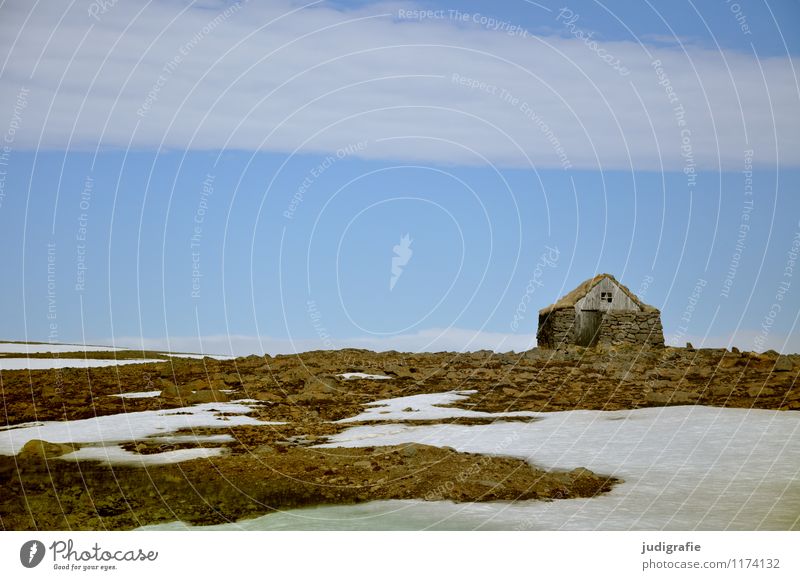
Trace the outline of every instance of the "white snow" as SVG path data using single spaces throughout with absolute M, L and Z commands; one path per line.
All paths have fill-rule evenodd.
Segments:
M 491 413 L 468 410 L 455 407 L 442 407 L 466 399 L 477 391 L 471 390 L 440 393 L 425 394 L 375 401 L 367 404 L 367 410 L 357 416 L 346 418 L 336 422 L 343 423 L 370 421 L 407 420 L 441 420 L 453 418 L 494 418 L 501 419 L 505 417 L 529 417 L 533 418 L 543 415 L 539 413 L 527 412 Z
M 180 435 L 152 436 L 143 441 L 150 443 L 154 442 L 159 443 L 169 443 L 173 444 L 184 443 L 221 443 L 233 441 L 234 439 L 231 435 L 227 434 L 207 435 L 184 434 Z
M 23 354 L 32 353 L 51 353 L 74 352 L 99 352 L 106 351 L 110 352 L 124 350 L 123 348 L 116 347 L 96 346 L 92 346 L 73 344 L 46 344 L 14 343 L 0 342 L 0 353 L 19 353 Z
M 369 374 L 361 372 L 348 372 L 337 375 L 346 380 L 356 378 L 374 380 L 385 380 L 393 378 L 388 376 L 383 375 Z
M 0 358 L 0 370 L 15 370 L 26 369 L 35 370 L 61 368 L 83 368 L 109 366 L 131 364 L 160 363 L 165 361 L 161 359 L 92 359 L 76 358 L 72 359 L 44 358 Z
M 233 356 L 225 355 L 208 354 L 182 353 L 158 352 L 159 355 L 168 356 L 174 358 L 185 358 L 196 359 L 211 358 L 217 360 L 232 360 L 236 357 Z
M 54 443 L 83 443 L 106 444 L 138 440 L 153 436 L 170 434 L 179 430 L 205 427 L 220 428 L 243 425 L 271 425 L 277 423 L 265 422 L 244 415 L 251 410 L 248 405 L 240 401 L 231 403 L 206 403 L 175 409 L 132 412 L 71 421 L 47 421 L 37 425 L 0 430 L 0 455 L 16 455 L 27 442 L 33 439 L 38 439 Z M 220 416 L 224 413 L 231 416 Z
M 571 411 L 538 414 L 543 420 L 529 423 L 499 421 L 488 425 L 468 426 L 449 424 L 428 426 L 376 425 L 352 427 L 321 447 L 349 447 L 391 445 L 415 442 L 439 446 L 450 446 L 463 451 L 520 457 L 544 468 L 572 469 L 579 466 L 625 479 L 610 492 L 592 499 L 473 503 L 432 502 L 391 500 L 344 506 L 324 506 L 279 512 L 240 522 L 198 529 L 246 530 L 494 530 L 800 530 L 800 412 L 683 406 L 621 411 Z M 145 528 L 153 531 L 194 529 L 178 522 Z
M 135 465 L 144 466 L 161 465 L 186 461 L 198 458 L 207 458 L 221 455 L 226 451 L 222 448 L 195 448 L 175 450 L 152 454 L 140 454 L 125 450 L 118 445 L 100 446 L 84 447 L 74 452 L 58 457 L 62 460 L 77 461 L 99 461 L 114 465 Z
M 156 397 L 160 396 L 161 391 L 147 391 L 143 392 L 136 392 L 117 394 L 109 395 L 112 396 L 122 398 L 138 399 L 143 398 L 149 398 Z
M 599 474 L 613 475 L 626 481 L 598 498 L 540 502 L 520 502 L 512 504 L 450 504 L 446 502 L 426 503 L 423 511 L 429 514 L 428 525 L 448 529 L 647 529 L 709 529 L 713 530 L 800 529 L 800 413 L 792 412 L 685 406 L 625 411 L 573 411 L 536 414 L 541 420 L 532 423 L 504 422 L 474 426 L 449 424 L 426 426 L 383 425 L 357 426 L 340 434 L 321 447 L 348 447 L 394 445 L 415 442 L 438 446 L 449 446 L 462 451 L 521 457 L 540 467 L 555 469 L 585 467 Z M 386 507 L 380 501 L 374 505 L 375 513 L 386 513 Z M 373 519 L 365 528 L 376 525 Z

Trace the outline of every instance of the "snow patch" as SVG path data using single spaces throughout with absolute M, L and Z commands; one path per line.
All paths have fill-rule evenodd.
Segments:
M 106 351 L 110 352 L 126 350 L 118 347 L 92 346 L 73 344 L 46 344 L 14 343 L 0 342 L 0 353 L 22 354 L 35 353 L 52 353 L 75 352 L 102 352 Z
M 62 368 L 89 368 L 130 364 L 160 363 L 165 362 L 163 359 L 84 359 L 80 358 L 70 359 L 46 358 L 0 358 L 0 370 L 19 370 L 23 369 L 36 370 Z
M 349 372 L 336 375 L 345 379 L 345 380 L 357 378 L 357 379 L 380 380 L 385 380 L 393 378 L 388 376 L 383 375 L 369 374 L 361 372 Z
M 535 414 L 541 420 L 529 423 L 505 422 L 473 426 L 446 424 L 427 426 L 381 425 L 356 426 L 332 437 L 323 447 L 350 447 L 396 445 L 414 443 L 452 447 L 460 451 L 517 457 L 544 468 L 569 470 L 580 466 L 625 480 L 610 492 L 596 498 L 567 500 L 550 503 L 474 504 L 425 503 L 424 511 L 429 514 L 426 526 L 443 529 L 610 530 L 686 530 L 693 529 L 724 530 L 797 529 L 800 523 L 800 412 L 685 406 L 619 411 L 570 411 Z M 377 514 L 386 511 L 382 501 L 370 508 Z
M 153 454 L 140 454 L 125 450 L 119 445 L 108 446 L 84 447 L 74 452 L 62 456 L 58 459 L 72 461 L 98 461 L 113 465 L 135 465 L 145 467 L 149 466 L 170 464 L 200 458 L 207 458 L 221 455 L 226 451 L 222 448 L 201 448 L 182 449 Z
M 161 391 L 148 391 L 144 392 L 134 392 L 109 395 L 114 397 L 134 399 L 151 398 L 160 396 Z
M 0 432 L 0 455 L 16 455 L 27 442 L 33 439 L 38 439 L 54 443 L 85 443 L 104 444 L 119 443 L 144 439 L 152 436 L 169 434 L 181 430 L 209 427 L 220 428 L 244 425 L 272 425 L 281 423 L 265 422 L 244 415 L 252 409 L 242 401 L 230 403 L 205 403 L 176 409 L 143 411 L 117 414 L 72 421 L 47 421 L 38 425 L 7 429 Z
M 375 401 L 367 404 L 367 410 L 357 416 L 341 419 L 336 423 L 345 423 L 371 421 L 420 420 L 440 420 L 456 418 L 493 418 L 524 417 L 537 418 L 542 413 L 526 412 L 489 413 L 463 409 L 455 407 L 443 407 L 469 398 L 469 396 L 477 392 L 473 390 L 464 390 L 441 393 L 425 394 Z

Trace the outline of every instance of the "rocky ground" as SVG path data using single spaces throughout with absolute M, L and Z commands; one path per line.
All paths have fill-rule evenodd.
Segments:
M 110 467 L 97 463 L 79 464 L 46 460 L 41 443 L 33 443 L 15 458 L 0 458 L 0 477 L 4 491 L 0 503 L 0 512 L 4 529 L 128 529 L 148 524 L 179 520 L 192 524 L 217 524 L 260 515 L 276 510 L 319 504 L 344 504 L 383 499 L 412 499 L 470 501 L 549 499 L 588 497 L 609 490 L 616 481 L 580 468 L 566 473 L 544 472 L 520 460 L 460 453 L 451 449 L 412 444 L 406 446 L 351 449 L 312 449 L 300 447 L 262 446 L 251 452 L 148 468 Z
M 321 503 L 345 503 L 389 498 L 450 499 L 458 501 L 527 499 L 587 496 L 609 489 L 613 481 L 584 470 L 568 474 L 540 472 L 517 460 L 484 457 L 416 445 L 410 455 L 405 448 L 330 450 L 311 447 L 348 426 L 331 422 L 359 414 L 368 402 L 409 395 L 467 389 L 477 391 L 461 407 L 483 411 L 549 411 L 583 409 L 613 410 L 688 404 L 791 410 L 800 409 L 800 356 L 707 349 L 671 348 L 644 350 L 629 347 L 610 349 L 533 350 L 520 354 L 487 352 L 414 354 L 357 350 L 321 351 L 288 356 L 254 356 L 230 360 L 172 358 L 161 363 L 78 369 L 0 372 L 5 425 L 48 420 L 70 420 L 127 412 L 181 407 L 200 402 L 255 399 L 252 416 L 286 425 L 233 427 L 222 431 L 234 436 L 225 456 L 145 469 L 70 463 L 53 458 L 67 451 L 62 446 L 29 445 L 17 458 L 0 457 L 0 519 L 4 529 L 117 529 L 176 519 L 200 524 L 262 514 L 274 509 Z M 349 371 L 390 376 L 392 380 L 344 379 L 336 376 Z M 140 391 L 161 391 L 159 397 L 134 399 L 109 396 Z M 167 450 L 140 443 L 128 447 L 143 454 Z M 468 469 L 479 461 L 480 469 Z

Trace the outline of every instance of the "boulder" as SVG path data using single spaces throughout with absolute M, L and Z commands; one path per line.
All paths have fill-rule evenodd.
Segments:
M 310 377 L 304 381 L 303 393 L 308 393 L 332 395 L 337 393 L 339 390 L 338 382 L 334 379 L 329 377 Z
M 651 392 L 646 395 L 646 401 L 650 403 L 665 404 L 686 404 L 695 402 L 700 397 L 696 393 L 692 393 L 684 391 L 677 391 L 657 392 Z
M 215 389 L 205 389 L 196 392 L 188 396 L 187 401 L 192 404 L 199 403 L 222 402 L 227 402 L 229 399 L 227 394 Z
M 49 459 L 58 457 L 77 450 L 75 444 L 53 443 L 41 440 L 34 439 L 29 441 L 23 446 L 18 455 L 19 459 Z
M 775 390 L 769 387 L 764 386 L 755 385 L 751 387 L 747 390 L 749 397 L 770 396 L 775 394 Z
M 259 401 L 272 402 L 278 402 L 282 401 L 283 397 L 281 393 L 272 391 L 259 391 L 254 394 L 253 398 Z
M 160 397 L 168 399 L 185 399 L 192 394 L 193 390 L 189 385 L 177 385 L 170 381 L 163 379 L 160 380 L 160 385 L 162 389 Z
M 779 372 L 791 372 L 794 368 L 794 364 L 790 357 L 783 355 L 779 355 L 776 360 L 772 371 Z

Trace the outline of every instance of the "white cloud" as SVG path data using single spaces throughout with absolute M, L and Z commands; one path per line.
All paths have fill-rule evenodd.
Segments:
M 433 328 L 414 333 L 387 337 L 363 337 L 329 340 L 303 338 L 299 339 L 285 339 L 238 335 L 222 335 L 155 338 L 121 337 L 99 341 L 105 344 L 148 350 L 203 353 L 242 356 L 253 354 L 289 354 L 317 350 L 356 348 L 378 351 L 396 350 L 403 352 L 475 351 L 485 349 L 503 352 L 527 350 L 535 346 L 535 335 L 507 334 L 454 328 L 444 329 Z
M 555 19 L 555 13 L 541 12 L 541 26 L 562 31 L 555 36 L 511 35 L 474 23 L 440 19 L 417 21 L 397 19 L 398 10 L 408 4 L 382 4 L 346 11 L 319 4 L 302 10 L 296 2 L 247 3 L 223 16 L 225 4 L 214 0 L 199 6 L 164 0 L 147 4 L 118 2 L 96 20 L 87 13 L 88 2 L 76 2 L 72 8 L 14 3 L 0 7 L 0 52 L 9 56 L 0 77 L 0 114 L 11 119 L 20 86 L 30 89 L 14 140 L 16 148 L 122 148 L 219 149 L 328 152 L 367 139 L 363 157 L 449 163 L 484 163 L 480 155 L 499 165 L 548 167 L 661 169 L 681 170 L 687 167 L 741 169 L 744 149 L 755 149 L 755 164 L 800 165 L 800 122 L 797 84 L 790 58 L 756 58 L 753 54 L 717 51 L 693 45 L 685 47 L 615 41 L 588 46 Z M 680 129 L 672 107 L 683 105 L 692 158 L 682 157 Z M 618 59 L 630 73 L 622 76 L 600 58 Z M 453 78 L 483 83 L 483 88 L 469 88 Z M 666 77 L 659 78 L 652 61 L 661 60 Z M 669 103 L 665 85 L 673 87 L 677 100 Z

